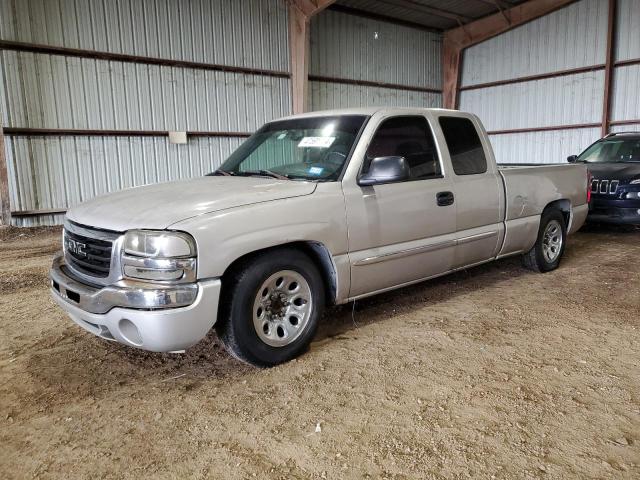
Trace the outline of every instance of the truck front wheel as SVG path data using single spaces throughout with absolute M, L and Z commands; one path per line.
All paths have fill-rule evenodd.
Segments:
M 307 349 L 316 332 L 319 320 L 324 309 L 325 292 L 321 275 L 312 260 L 300 250 L 282 248 L 250 259 L 241 263 L 223 280 L 223 302 L 216 328 L 218 336 L 229 352 L 235 357 L 250 364 L 261 367 L 272 366 L 293 359 Z
M 541 218 L 539 230 L 536 242 L 532 249 L 523 256 L 523 262 L 526 267 L 537 272 L 546 272 L 558 268 L 562 256 L 564 252 L 566 241 L 566 227 L 564 215 L 558 210 L 554 209 L 544 210 Z

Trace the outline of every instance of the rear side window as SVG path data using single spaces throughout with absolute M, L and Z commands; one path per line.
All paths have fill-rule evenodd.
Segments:
M 439 121 L 449 151 L 454 172 L 458 175 L 468 175 L 485 173 L 487 170 L 487 163 L 484 150 L 474 124 L 469 119 L 457 117 L 440 117 Z
M 421 116 L 400 116 L 387 119 L 380 125 L 367 149 L 365 163 L 363 171 L 367 171 L 371 160 L 376 157 L 393 156 L 402 156 L 409 164 L 411 172 L 411 179 L 423 179 L 441 176 L 441 170 L 434 139 L 426 118 Z

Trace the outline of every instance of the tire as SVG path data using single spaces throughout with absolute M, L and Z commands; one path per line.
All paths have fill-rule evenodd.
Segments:
M 536 242 L 529 252 L 523 255 L 523 263 L 525 267 L 537 272 L 547 272 L 558 268 L 565 249 L 567 233 L 565 219 L 561 211 L 554 209 L 544 210 L 541 216 L 540 225 Z
M 218 336 L 230 354 L 240 360 L 258 367 L 269 367 L 291 360 L 306 351 L 315 334 L 325 306 L 325 293 L 324 282 L 318 269 L 310 258 L 299 250 L 288 248 L 283 248 L 250 258 L 242 263 L 223 279 L 222 302 L 216 327 Z

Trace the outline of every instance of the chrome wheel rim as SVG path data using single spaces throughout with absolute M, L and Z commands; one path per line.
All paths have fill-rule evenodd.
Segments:
M 556 220 L 552 220 L 547 225 L 543 235 L 542 250 L 545 261 L 549 263 L 553 263 L 559 257 L 563 243 L 562 230 L 560 223 Z
M 310 319 L 313 306 L 310 287 L 307 281 L 300 273 L 290 270 L 284 270 L 273 274 L 264 281 L 256 293 L 253 308 L 253 324 L 258 337 L 266 344 L 275 347 L 281 347 L 291 344 L 305 331 Z

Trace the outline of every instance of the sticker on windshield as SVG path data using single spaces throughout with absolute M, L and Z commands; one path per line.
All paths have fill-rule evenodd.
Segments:
M 328 148 L 334 141 L 336 137 L 305 137 L 299 142 L 298 147 L 307 147 L 324 148 Z
M 308 171 L 309 174 L 314 175 L 321 175 L 324 169 L 325 168 L 319 167 L 310 167 Z

